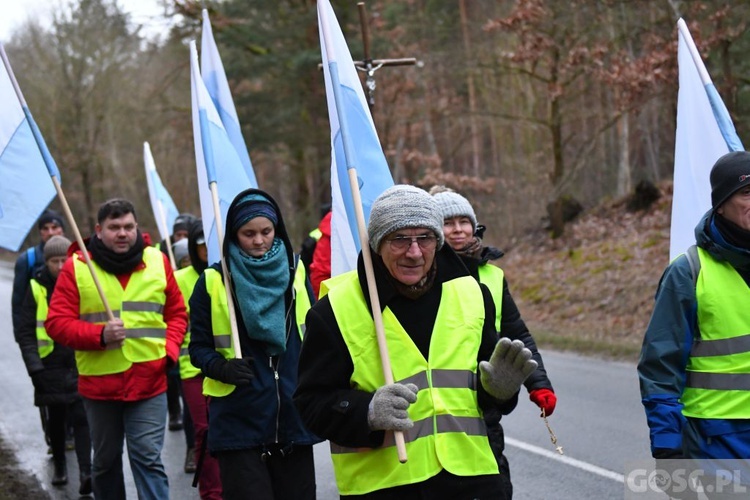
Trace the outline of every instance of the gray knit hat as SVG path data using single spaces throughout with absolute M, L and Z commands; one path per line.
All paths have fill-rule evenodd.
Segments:
M 444 242 L 443 227 L 443 221 L 440 210 L 432 196 L 422 189 L 409 185 L 394 185 L 383 192 L 372 204 L 368 226 L 368 235 L 371 246 L 377 253 L 385 236 L 397 230 L 408 228 L 427 228 L 433 231 L 438 239 L 437 250 L 441 248 Z
M 464 197 L 456 192 L 448 191 L 435 193 L 433 196 L 440 209 L 444 220 L 459 216 L 468 217 L 471 221 L 473 229 L 476 230 L 477 225 L 477 221 L 475 213 L 469 201 Z
M 54 235 L 45 244 L 43 250 L 43 254 L 45 261 L 46 261 L 54 257 L 65 256 L 67 255 L 67 251 L 72 242 L 65 237 L 60 235 Z

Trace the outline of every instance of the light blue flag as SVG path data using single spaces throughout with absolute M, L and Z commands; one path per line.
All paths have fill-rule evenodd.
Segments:
M 192 114 L 198 185 L 201 209 L 201 213 L 208 252 L 208 263 L 218 262 L 221 257 L 221 244 L 224 236 L 223 232 L 228 208 L 237 194 L 253 186 L 231 141 L 216 109 L 201 78 L 195 41 L 190 41 Z M 215 183 L 218 195 L 219 213 L 215 212 L 210 185 Z
M 19 250 L 28 233 L 40 215 L 57 194 L 51 176 L 60 177 L 57 167 L 31 114 L 19 89 L 2 44 L 0 44 L 0 53 L 3 63 L 0 67 L 0 247 L 15 251 Z
M 331 180 L 332 200 L 331 243 L 331 268 L 333 276 L 356 268 L 356 262 L 360 247 L 359 235 L 349 180 L 348 169 L 356 169 L 365 222 L 369 221 L 370 208 L 375 199 L 386 189 L 393 185 L 393 180 L 378 138 L 361 83 L 343 34 L 328 0 L 319 0 L 317 4 L 318 10 L 319 30 L 331 134 L 332 152 Z
M 240 159 L 253 187 L 257 188 L 258 184 L 245 142 L 241 132 L 241 128 L 231 94 L 228 82 L 220 56 L 213 35 L 207 9 L 202 9 L 203 21 L 200 58 L 201 66 L 201 74 L 203 81 L 223 124 L 227 134 Z
M 683 253 L 695 242 L 694 229 L 707 210 L 711 208 L 710 185 L 709 177 L 711 168 L 719 157 L 731 151 L 744 150 L 727 110 L 710 78 L 685 22 L 681 18 L 678 22 L 678 49 L 679 85 L 675 150 L 673 197 L 670 239 L 670 260 Z
M 157 171 L 150 147 L 149 142 L 144 142 L 144 162 L 150 202 L 154 216 L 161 238 L 164 240 L 171 236 L 171 230 L 179 213 L 170 195 L 164 186 Z

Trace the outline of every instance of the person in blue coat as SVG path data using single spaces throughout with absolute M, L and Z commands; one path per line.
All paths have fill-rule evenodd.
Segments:
M 221 267 L 218 262 L 206 269 L 197 282 L 189 302 L 191 315 L 191 338 L 189 349 L 192 364 L 204 373 L 204 394 L 210 396 L 209 411 L 208 449 L 218 459 L 224 499 L 314 499 L 316 494 L 313 454 L 313 444 L 322 441 L 306 429 L 291 399 L 297 385 L 297 370 L 304 316 L 312 298 L 303 280 L 295 280 L 295 259 L 278 205 L 267 193 L 251 188 L 237 195 L 227 212 L 225 236 L 222 254 L 231 277 L 231 287 L 242 357 L 236 356 L 231 340 L 231 328 Z
M 654 310 L 645 334 L 638 366 L 641 395 L 650 431 L 652 456 L 657 459 L 689 458 L 694 459 L 750 459 L 750 314 L 747 306 L 750 300 L 750 152 L 731 152 L 718 159 L 710 173 L 712 206 L 695 228 L 696 244 L 671 262 L 662 275 L 656 295 Z

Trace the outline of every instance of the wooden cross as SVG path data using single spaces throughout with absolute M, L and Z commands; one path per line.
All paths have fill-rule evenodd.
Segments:
M 376 87 L 374 76 L 375 71 L 386 66 L 398 66 L 413 65 L 417 64 L 416 58 L 382 59 L 372 59 L 370 53 L 370 42 L 369 29 L 364 2 L 358 2 L 359 15 L 362 34 L 364 52 L 362 61 L 354 61 L 354 64 L 357 69 L 366 73 L 365 88 L 367 92 L 368 104 L 371 111 L 375 103 L 374 95 Z

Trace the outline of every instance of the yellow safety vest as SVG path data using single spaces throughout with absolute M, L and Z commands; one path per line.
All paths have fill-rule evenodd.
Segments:
M 235 356 L 231 340 L 231 326 L 229 320 L 229 316 L 226 293 L 221 274 L 215 269 L 209 268 L 205 271 L 207 292 L 211 299 L 211 322 L 215 349 L 226 359 L 231 359 Z M 304 266 L 298 264 L 293 284 L 295 299 L 295 309 L 297 329 L 301 337 L 304 330 L 304 319 L 310 307 L 310 302 L 305 285 Z M 203 383 L 203 395 L 222 398 L 234 392 L 235 386 L 205 376 Z
M 163 318 L 163 310 L 166 300 L 165 290 L 167 282 L 162 253 L 153 247 L 145 247 L 143 251 L 143 260 L 145 267 L 132 273 L 127 286 L 124 290 L 116 276 L 105 271 L 93 260 L 92 263 L 98 279 L 114 315 L 121 318 L 127 331 L 122 348 L 99 351 L 89 350 L 76 352 L 76 361 L 80 375 L 91 376 L 121 373 L 129 369 L 132 363 L 158 360 L 166 357 L 166 324 Z M 75 254 L 74 267 L 79 296 L 79 318 L 92 323 L 107 324 L 107 314 L 87 266 L 80 255 Z
M 54 349 L 54 342 L 48 335 L 44 323 L 48 315 L 47 289 L 43 286 L 35 279 L 30 279 L 30 285 L 33 296 L 37 306 L 36 313 L 36 334 L 38 351 L 40 358 L 46 358 Z
M 500 332 L 500 328 L 502 315 L 502 307 L 504 272 L 501 268 L 488 263 L 484 263 L 478 267 L 479 282 L 487 286 L 492 296 L 496 311 L 495 326 L 495 331 Z
M 718 261 L 702 248 L 697 248 L 701 266 L 696 283 L 697 315 L 700 338 L 694 341 L 688 361 L 686 386 L 682 395 L 683 414 L 689 417 L 708 419 L 750 419 L 750 315 L 747 308 L 750 301 L 750 289 L 738 272 L 727 261 Z
M 318 300 L 324 297 L 332 288 L 346 280 L 345 278 L 348 273 L 343 273 L 324 280 L 320 283 Z
M 485 312 L 481 290 L 473 277 L 464 276 L 442 284 L 442 295 L 430 344 L 429 359 L 425 359 L 388 307 L 383 312 L 383 323 L 395 382 L 414 383 L 419 387 L 417 402 L 409 407 L 408 413 L 415 426 L 404 433 L 409 460 L 404 464 L 399 463 L 392 432 L 387 432 L 383 445 L 377 448 L 347 448 L 331 443 L 332 459 L 340 495 L 358 495 L 401 485 L 417 483 L 429 479 L 444 469 L 457 476 L 474 476 L 498 473 L 497 463 L 490 447 L 486 428 L 477 399 L 476 384 L 477 354 L 481 343 Z M 350 382 L 353 389 L 372 392 L 385 384 L 373 322 L 355 270 L 351 272 L 328 292 L 330 303 L 354 365 Z
M 182 294 L 189 317 L 189 300 L 191 296 L 199 275 L 193 266 L 190 265 L 182 269 L 175 271 L 174 276 Z M 182 343 L 178 359 L 180 376 L 184 380 L 192 378 L 201 374 L 201 370 L 191 364 L 188 348 L 190 340 L 190 324 L 188 321 L 188 326 L 183 343 Z

